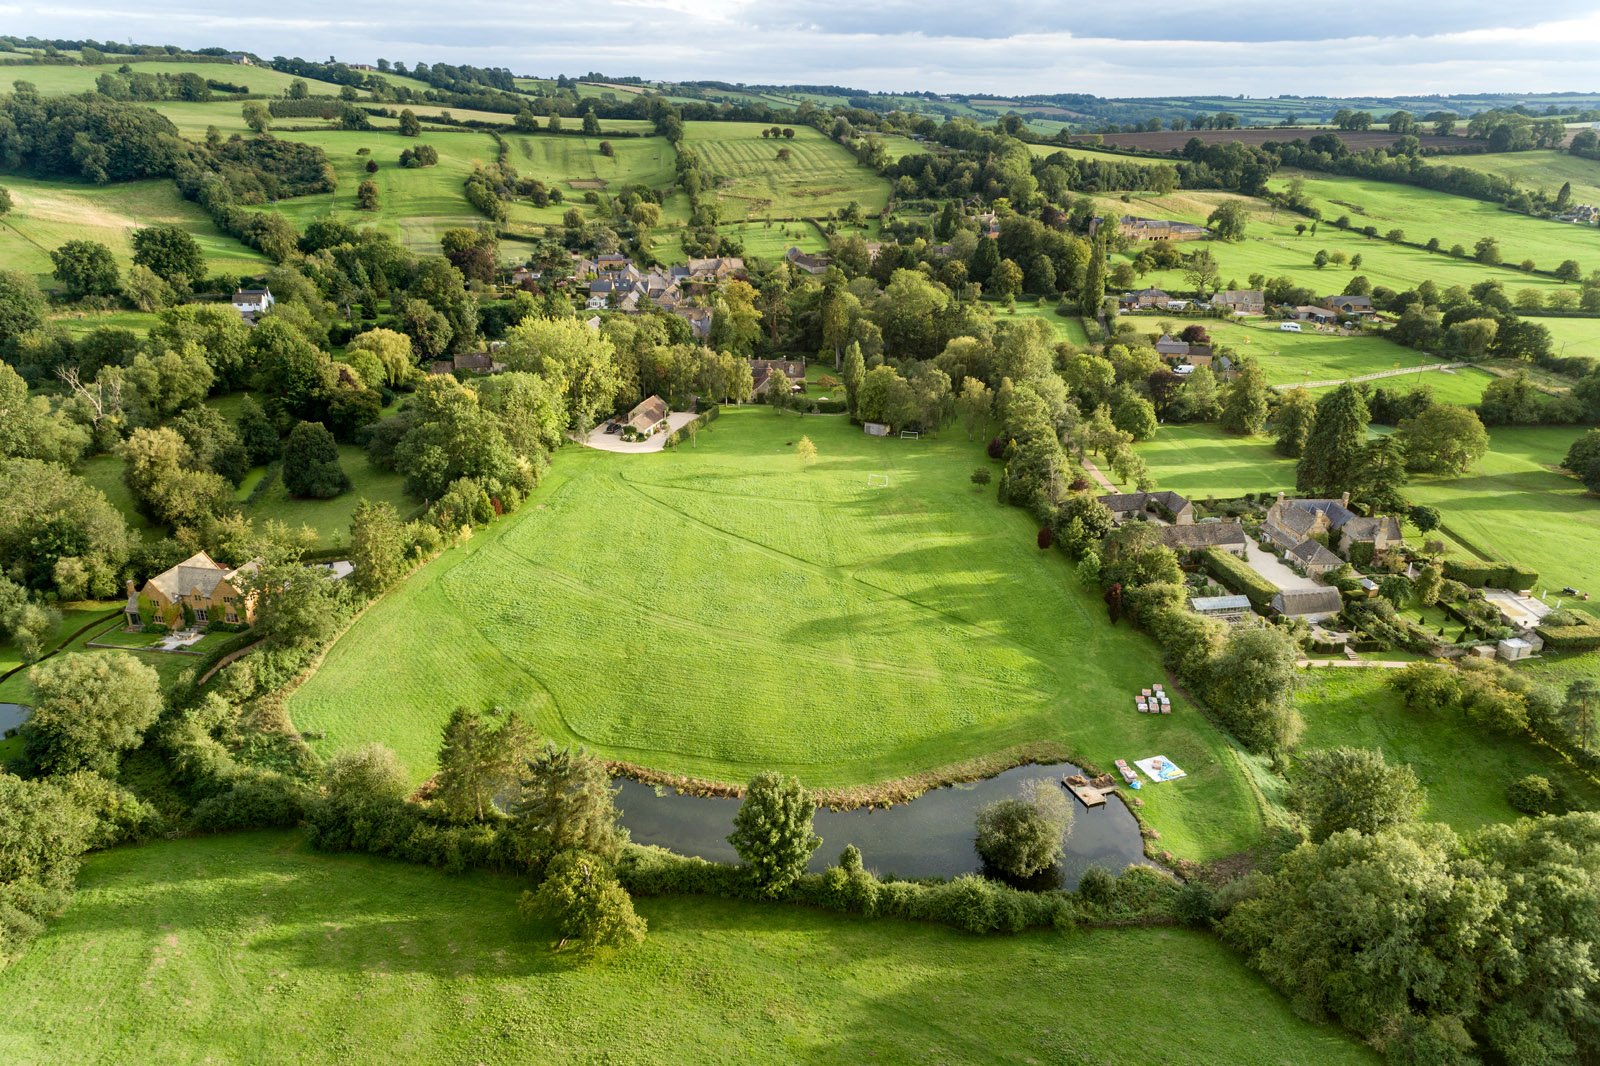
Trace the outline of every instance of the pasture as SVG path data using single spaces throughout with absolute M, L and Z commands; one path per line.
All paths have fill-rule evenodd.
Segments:
M 1417 476 L 1405 491 L 1414 501 L 1440 508 L 1448 534 L 1488 557 L 1509 560 L 1536 569 L 1541 577 L 1534 591 L 1572 586 L 1600 595 L 1600 562 L 1593 547 L 1600 542 L 1600 500 L 1586 493 L 1580 483 L 1557 468 L 1568 448 L 1585 430 L 1575 427 L 1502 427 L 1490 429 L 1491 449 L 1475 470 L 1456 480 Z M 1600 616 L 1599 599 L 1571 605 Z
M 1079 135 L 1076 140 L 1112 145 L 1145 152 L 1162 153 L 1181 151 L 1190 139 L 1198 139 L 1207 144 L 1239 143 L 1256 147 L 1269 142 L 1288 142 L 1298 139 L 1306 139 L 1320 131 L 1315 129 L 1258 127 L 1215 130 L 1168 130 Z M 1366 131 L 1334 130 L 1352 151 L 1358 152 L 1373 148 L 1386 149 L 1399 138 L 1386 130 Z M 1478 149 L 1483 142 L 1462 136 L 1441 137 L 1423 133 L 1419 138 L 1424 147 L 1439 149 Z
M 1446 822 L 1461 833 L 1520 817 L 1505 799 L 1510 783 L 1528 774 L 1541 774 L 1562 785 L 1577 801 L 1590 808 L 1600 801 L 1600 791 L 1528 739 L 1496 735 L 1460 716 L 1407 709 L 1397 695 L 1384 684 L 1385 670 L 1327 669 L 1306 671 L 1295 701 L 1307 724 L 1300 751 L 1346 746 L 1381 750 L 1390 762 L 1410 765 L 1427 795 L 1421 819 Z
M 298 729 L 324 731 L 320 752 L 377 740 L 395 749 L 417 782 L 434 771 L 439 729 L 455 704 L 518 707 L 552 740 L 580 742 L 606 756 L 676 773 L 740 783 L 768 767 L 794 773 L 814 787 L 846 788 L 924 772 L 1028 743 L 1054 741 L 1098 764 L 1159 750 L 1190 772 L 1182 788 L 1145 791 L 1145 813 L 1172 851 L 1198 859 L 1231 853 L 1254 842 L 1261 823 L 1232 749 L 1184 699 L 1170 719 L 1137 715 L 1130 697 L 1163 676 L 1158 650 L 1141 633 L 1106 625 L 1098 596 L 1079 587 L 1064 556 L 1035 548 L 1033 523 L 968 482 L 971 470 L 990 462 L 957 432 L 919 441 L 869 439 L 839 416 L 777 416 L 763 407 L 731 410 L 694 447 L 641 456 L 563 449 L 547 481 L 524 508 L 418 572 L 374 606 L 330 649 L 322 666 L 287 702 Z M 814 439 L 820 459 L 805 468 L 789 444 L 803 433 Z M 869 487 L 868 474 L 889 474 L 890 488 Z
M 1570 183 L 1573 203 L 1600 204 L 1600 163 L 1556 150 L 1530 151 L 1465 155 L 1444 159 L 1441 163 L 1499 175 L 1530 191 L 1542 191 L 1553 198 L 1564 183 Z
M 246 86 L 254 96 L 285 96 L 296 76 L 259 66 L 245 66 L 224 62 L 175 61 L 171 62 L 139 62 L 131 64 L 133 72 L 153 75 L 194 73 L 206 79 Z M 44 64 L 13 67 L 5 82 L 21 79 L 32 82 L 42 95 L 67 95 L 95 91 L 97 78 L 104 73 L 115 73 L 123 63 L 119 61 L 93 66 Z M 303 78 L 313 96 L 337 96 L 341 86 L 313 78 Z M 424 86 L 409 79 L 398 79 L 418 88 Z M 232 94 L 213 93 L 215 98 L 230 98 Z
M 1144 459 L 1158 489 L 1176 491 L 1191 499 L 1232 498 L 1259 492 L 1293 491 L 1296 463 L 1277 454 L 1271 436 L 1241 437 L 1226 433 L 1215 423 L 1161 425 L 1153 439 L 1137 445 L 1138 454 Z M 1109 464 L 1097 461 L 1103 473 L 1110 477 Z
M 1583 356 L 1600 361 L 1600 318 L 1558 317 L 1542 317 L 1536 320 L 1551 333 L 1555 352 L 1563 356 Z
M 1303 324 L 1304 333 L 1282 332 L 1277 323 L 1259 320 L 1248 321 L 1202 321 L 1215 343 L 1256 361 L 1270 384 L 1301 384 L 1316 381 L 1340 380 L 1374 373 L 1438 363 L 1440 359 L 1372 335 L 1344 335 L 1318 332 L 1311 324 Z M 1404 375 L 1395 380 L 1409 384 L 1413 376 Z M 1181 329 L 1182 323 L 1175 320 L 1172 324 Z
M 496 158 L 495 145 L 486 133 L 474 131 L 448 132 L 427 131 L 417 138 L 403 137 L 395 131 L 285 131 L 278 136 L 322 147 L 339 176 L 336 192 L 303 196 L 278 202 L 265 209 L 283 215 L 302 230 L 314 219 L 330 215 L 359 226 L 372 225 L 395 236 L 415 252 L 438 254 L 441 233 L 452 227 L 472 226 L 486 220 L 466 202 L 462 187 L 475 162 L 492 163 Z M 402 150 L 425 142 L 438 150 L 439 164 L 419 169 L 403 169 L 397 161 Z M 379 210 L 370 212 L 358 209 L 355 200 L 359 183 L 370 178 L 379 188 Z M 377 173 L 368 174 L 365 168 L 369 158 L 380 164 Z M 358 154 L 361 149 L 369 149 L 370 155 Z
M 14 208 L 0 219 L 0 264 L 33 276 L 44 289 L 56 288 L 50 252 L 73 239 L 95 240 L 109 247 L 124 270 L 132 263 L 132 232 L 145 226 L 171 224 L 180 226 L 196 238 L 205 256 L 209 273 L 251 274 L 266 269 L 268 260 L 218 230 L 200 207 L 183 199 L 170 180 L 156 179 L 99 186 L 57 181 L 44 181 L 11 174 L 0 174 L 0 183 L 10 191 Z
M 1056 334 L 1058 340 L 1067 342 L 1081 348 L 1089 345 L 1088 336 L 1080 316 L 1063 317 L 1057 313 L 1055 304 L 1047 302 L 1043 304 L 1018 303 L 1013 310 L 996 309 L 997 320 L 1004 321 L 1013 316 L 1039 319 L 1047 323 Z
M 1376 1056 L 1336 1028 L 1306 1022 L 1213 936 L 1183 929 L 1131 929 L 977 937 L 918 923 L 860 920 L 806 909 L 683 897 L 638 900 L 650 936 L 639 948 L 588 967 L 550 953 L 551 928 L 516 915 L 522 880 L 476 873 L 458 876 L 371 857 L 313 853 L 292 833 L 250 833 L 154 843 L 90 856 L 72 904 L 19 961 L 0 973 L 0 991 L 11 1008 L 0 1023 L 0 1059 L 21 1066 L 63 1062 L 366 1061 L 398 1057 L 409 1063 L 508 1063 L 602 1059 L 608 1062 L 1111 1062 L 1125 1052 L 1129 1033 L 1150 1031 L 1152 1004 L 1160 1003 L 1162 1049 L 1176 1061 L 1266 1062 L 1311 1066 L 1376 1063 Z M 1115 957 L 1141 961 L 1087 996 L 1062 995 L 1060 990 Z
M 795 138 L 765 139 L 760 134 L 765 126 L 757 123 L 687 122 L 683 144 L 700 154 L 708 172 L 718 179 L 714 194 L 726 222 L 748 219 L 822 217 L 856 202 L 864 214 L 873 215 L 885 208 L 890 194 L 889 183 L 855 160 L 848 150 L 808 126 L 795 126 Z M 792 156 L 786 161 L 776 159 L 780 148 L 787 148 Z

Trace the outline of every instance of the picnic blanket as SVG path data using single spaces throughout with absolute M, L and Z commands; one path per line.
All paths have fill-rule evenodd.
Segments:
M 1163 756 L 1157 756 L 1135 761 L 1135 765 L 1154 781 L 1168 781 L 1185 777 L 1187 774 Z

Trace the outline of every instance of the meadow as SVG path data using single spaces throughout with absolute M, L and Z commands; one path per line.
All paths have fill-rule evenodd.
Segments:
M 316 532 L 320 547 L 329 548 L 347 544 L 350 520 L 355 508 L 362 499 L 392 504 L 401 518 L 407 518 L 420 504 L 404 493 L 404 476 L 373 466 L 364 448 L 351 444 L 340 444 L 339 449 L 341 466 L 352 481 L 352 489 L 328 500 L 290 498 L 281 478 L 277 478 L 246 507 L 246 514 L 259 524 L 270 520 L 282 522 L 291 528 L 309 527 Z M 253 483 L 248 477 L 241 491 Z
M 1600 162 L 1579 157 L 1564 151 L 1538 150 L 1534 151 L 1464 155 L 1443 161 L 1447 164 L 1499 175 L 1530 191 L 1542 191 L 1553 198 L 1564 183 L 1570 183 L 1573 203 L 1600 204 Z
M 1013 316 L 1039 319 L 1047 323 L 1056 334 L 1058 340 L 1067 342 L 1081 348 L 1088 346 L 1089 340 L 1081 318 L 1077 316 L 1063 317 L 1057 313 L 1055 303 L 1019 303 L 1012 309 L 996 309 L 997 318 L 1001 321 Z
M 1269 383 L 1290 385 L 1343 379 L 1397 369 L 1435 364 L 1442 360 L 1376 336 L 1358 334 L 1349 336 L 1318 332 L 1311 324 L 1304 324 L 1300 333 L 1280 331 L 1278 323 L 1261 320 L 1250 321 L 1207 320 L 1200 322 L 1210 334 L 1214 344 L 1226 347 L 1257 362 Z M 1176 318 L 1163 319 L 1141 316 L 1136 320 L 1149 332 L 1167 324 L 1181 330 L 1184 321 Z M 1412 376 L 1400 376 L 1395 380 L 1409 384 Z
M 1424 241 L 1437 234 L 1447 250 L 1454 240 L 1419 227 L 1414 220 L 1385 221 L 1374 215 L 1364 218 L 1350 207 L 1324 208 L 1327 219 L 1312 233 L 1297 234 L 1294 227 L 1311 221 L 1258 200 L 1228 193 L 1185 190 L 1165 196 L 1096 197 L 1096 201 L 1106 212 L 1203 223 L 1219 203 L 1230 200 L 1244 203 L 1247 219 L 1245 240 L 1237 243 L 1214 241 L 1188 243 L 1183 250 L 1207 249 L 1217 259 L 1224 288 L 1245 288 L 1251 275 L 1285 276 L 1323 296 L 1340 293 L 1354 274 L 1366 276 L 1371 283 L 1404 292 L 1429 279 L 1442 288 L 1457 284 L 1467 287 L 1485 280 L 1498 280 L 1509 294 L 1528 287 L 1546 294 L 1564 285 L 1549 276 L 1527 274 L 1511 266 L 1488 266 L 1471 260 L 1397 244 L 1333 226 L 1330 219 L 1349 213 L 1354 227 L 1375 224 L 1381 233 L 1397 227 L 1405 230 L 1410 240 Z M 1138 283 L 1181 292 L 1190 289 L 1181 269 L 1148 272 Z M 1438 197 L 1444 202 L 1428 206 L 1429 218 L 1477 201 L 1396 185 L 1381 188 Z M 1332 263 L 1320 269 L 1313 263 L 1318 250 L 1363 258 L 1359 269 Z M 1510 263 L 1521 258 L 1502 235 L 1502 252 Z M 1556 225 L 1496 211 L 1506 219 L 1521 219 L 1529 224 L 1560 229 Z M 1111 259 L 1131 262 L 1139 250 L 1137 245 Z M 1565 255 L 1537 264 L 1552 270 Z M 1462 241 L 1469 252 L 1480 233 Z M 1353 190 L 1340 190 L 1342 196 L 1356 195 Z
M 848 150 L 810 127 L 796 125 L 794 138 L 774 140 L 761 138 L 762 123 L 688 122 L 683 144 L 701 154 L 707 170 L 719 179 L 714 193 L 727 223 L 745 219 L 822 217 L 855 202 L 866 215 L 876 214 L 888 204 L 889 183 L 855 160 Z M 788 148 L 792 156 L 787 162 L 776 159 L 779 148 Z
M 244 274 L 265 270 L 268 260 L 218 230 L 200 207 L 183 199 L 171 181 L 155 179 L 102 186 L 55 181 L 43 181 L 12 174 L 0 174 L 0 183 L 10 191 L 14 207 L 0 219 L 0 264 L 33 276 L 44 289 L 56 288 L 50 252 L 73 239 L 95 240 L 109 247 L 124 270 L 132 263 L 132 232 L 147 225 L 177 224 L 195 237 L 205 255 L 208 271 Z
M 486 220 L 467 203 L 462 188 L 475 163 L 494 163 L 497 149 L 487 134 L 475 131 L 425 132 L 417 138 L 404 137 L 395 131 L 286 131 L 278 136 L 322 147 L 338 174 L 337 191 L 279 201 L 265 209 L 281 215 L 301 229 L 316 218 L 332 216 L 356 225 L 371 226 L 392 234 L 414 251 L 437 254 L 442 233 L 451 227 L 474 226 Z M 397 161 L 402 150 L 420 144 L 429 144 L 439 152 L 439 164 L 419 169 L 403 169 Z M 379 210 L 369 212 L 358 209 L 355 196 L 360 182 L 373 179 L 379 190 Z M 369 175 L 365 168 L 369 158 L 379 163 L 379 171 Z M 366 148 L 371 155 L 357 154 Z
M 1152 439 L 1137 446 L 1138 453 L 1144 460 L 1159 489 L 1176 491 L 1191 499 L 1234 498 L 1248 493 L 1292 491 L 1295 478 L 1295 463 L 1276 454 L 1271 436 L 1240 437 L 1225 432 L 1216 423 L 1164 424 Z M 1106 464 L 1100 464 L 1103 474 L 1111 476 Z
M 1554 349 L 1559 356 L 1584 356 L 1600 362 L 1600 318 L 1572 317 L 1542 317 L 1536 320 L 1551 333 Z
M 1490 733 L 1459 716 L 1409 710 L 1383 682 L 1387 672 L 1379 669 L 1326 669 L 1307 671 L 1295 702 L 1307 724 L 1300 751 L 1346 746 L 1382 750 L 1389 762 L 1409 764 L 1427 795 L 1421 819 L 1446 822 L 1461 833 L 1495 823 L 1512 821 L 1520 815 L 1506 801 L 1506 789 L 1512 782 L 1528 774 L 1542 774 L 1564 787 L 1573 798 L 1591 809 L 1600 801 L 1599 789 L 1527 739 Z
M 224 63 L 174 61 L 170 62 L 138 62 L 130 65 L 136 73 L 177 75 L 187 73 L 197 74 L 206 79 L 247 86 L 253 96 L 285 96 L 297 76 L 258 66 L 246 66 Z M 15 69 L 14 78 L 31 81 L 43 95 L 64 95 L 95 91 L 97 78 L 104 73 L 115 73 L 124 64 L 120 61 L 97 65 L 31 65 Z M 313 96 L 337 96 L 341 86 L 313 78 L 303 78 Z M 395 83 L 407 82 L 416 88 L 422 84 L 408 79 L 391 79 Z M 214 93 L 214 97 L 231 97 L 231 94 Z M 14 77 L 6 77 L 8 85 Z
M 1436 506 L 1442 511 L 1446 530 L 1460 542 L 1488 556 L 1512 561 L 1536 569 L 1541 576 L 1535 590 L 1557 591 L 1567 584 L 1600 596 L 1600 564 L 1593 547 L 1600 542 L 1600 499 L 1587 494 L 1580 483 L 1557 468 L 1569 447 L 1583 432 L 1582 427 L 1502 427 L 1490 429 L 1491 450 L 1475 469 L 1459 479 L 1415 478 L 1405 491 L 1415 502 Z M 1572 605 L 1600 616 L 1600 599 Z
M 806 909 L 683 897 L 637 901 L 651 929 L 644 945 L 590 966 L 550 953 L 551 929 L 517 917 L 518 878 L 478 874 L 456 876 L 376 858 L 312 853 L 293 833 L 251 833 L 148 844 L 92 855 L 70 906 L 19 961 L 0 973 L 0 992 L 10 1008 L 0 1022 L 0 1058 L 19 1066 L 53 1063 L 276 1061 L 323 1063 L 395 1059 L 409 1063 L 634 1062 L 1114 1062 L 1138 1039 L 1152 1062 L 1232 1061 L 1317 1066 L 1378 1062 L 1375 1055 L 1335 1027 L 1306 1022 L 1211 935 L 1183 929 L 1130 929 L 976 937 L 917 923 L 861 920 Z M 1068 991 L 1116 959 L 1137 961 L 1080 995 Z
M 637 456 L 564 449 L 546 483 L 524 508 L 418 572 L 374 606 L 330 649 L 320 668 L 287 702 L 297 728 L 322 732 L 321 753 L 373 740 L 392 747 L 418 782 L 433 772 L 440 727 L 455 704 L 515 706 L 552 740 L 580 742 L 608 757 L 703 778 L 742 783 L 760 769 L 782 769 L 817 787 L 844 788 L 925 772 L 1025 744 L 1053 741 L 1097 764 L 1160 752 L 1190 772 L 1181 789 L 1146 790 L 1144 814 L 1174 852 L 1200 859 L 1249 847 L 1261 826 L 1232 747 L 1183 699 L 1170 719 L 1139 716 L 1130 696 L 1164 676 L 1157 649 L 1141 633 L 1107 625 L 1098 596 L 1080 588 L 1063 556 L 1035 548 L 1033 523 L 970 484 L 968 474 L 988 459 L 958 434 L 915 442 L 867 438 L 838 415 L 799 419 L 749 407 L 730 411 L 692 448 Z M 816 442 L 820 459 L 804 468 L 789 445 L 804 432 Z M 888 474 L 890 488 L 869 487 L 868 474 Z

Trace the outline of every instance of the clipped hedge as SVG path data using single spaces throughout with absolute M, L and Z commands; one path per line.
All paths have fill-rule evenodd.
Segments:
M 1600 648 L 1600 624 L 1586 624 L 1559 626 L 1539 626 L 1536 631 L 1549 648 L 1562 651 L 1585 651 Z
M 1262 608 L 1267 607 L 1278 592 L 1278 588 L 1243 561 L 1230 553 L 1218 548 L 1208 548 L 1203 553 L 1206 569 L 1217 581 L 1236 594 L 1246 596 L 1255 607 Z
M 1538 581 L 1538 572 L 1521 568 L 1512 564 L 1474 560 L 1446 559 L 1443 565 L 1444 576 L 1448 579 L 1458 581 L 1470 587 L 1506 588 L 1515 591 L 1527 591 Z
M 720 406 L 712 405 L 697 415 L 695 419 L 670 433 L 665 440 L 664 447 L 670 448 L 675 447 L 688 437 L 688 431 L 691 425 L 697 425 L 699 429 L 703 429 L 720 417 Z

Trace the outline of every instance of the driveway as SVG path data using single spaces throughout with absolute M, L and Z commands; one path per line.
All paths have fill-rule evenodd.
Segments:
M 1326 587 L 1311 578 L 1297 574 L 1273 554 L 1264 550 L 1252 539 L 1247 538 L 1246 549 L 1246 560 L 1251 567 L 1281 590 L 1306 589 L 1317 589 Z
M 623 441 L 619 434 L 605 434 L 604 423 L 594 428 L 580 443 L 597 450 L 622 453 L 637 453 L 658 452 L 664 450 L 666 440 L 670 433 L 678 430 L 697 416 L 691 412 L 675 412 L 668 415 L 669 429 L 655 434 L 643 441 Z

